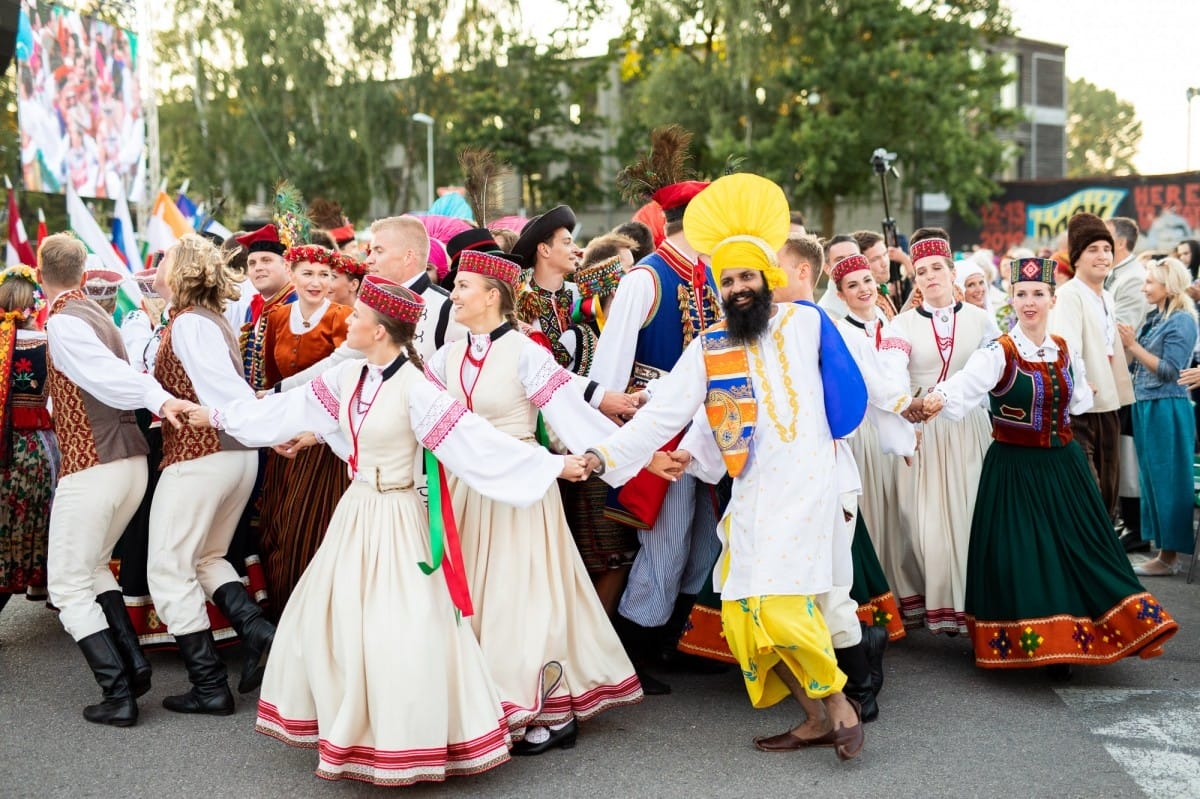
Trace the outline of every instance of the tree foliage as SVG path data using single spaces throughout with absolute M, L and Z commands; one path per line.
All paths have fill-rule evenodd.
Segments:
M 1133 104 L 1121 99 L 1112 90 L 1102 89 L 1085 79 L 1077 79 L 1070 82 L 1068 89 L 1067 144 L 1068 177 L 1086 177 L 1102 175 L 1122 175 L 1137 174 L 1132 160 L 1136 155 L 1142 135 L 1142 124 L 1137 118 Z
M 158 43 L 159 56 L 173 79 L 160 99 L 160 136 L 165 178 L 174 185 L 188 178 L 199 191 L 230 197 L 235 207 L 268 197 L 279 178 L 288 178 L 306 195 L 335 197 L 353 218 L 409 210 L 427 202 L 422 189 L 427 128 L 410 120 L 418 112 L 435 118 L 435 176 L 441 185 L 457 183 L 457 151 L 466 145 L 489 146 L 519 171 L 527 195 L 536 206 L 544 194 L 582 202 L 595 198 L 598 152 L 575 136 L 560 137 L 556 131 L 594 129 L 598 121 L 583 112 L 594 104 L 580 99 L 595 89 L 600 64 L 572 65 L 580 28 L 565 27 L 552 41 L 534 42 L 519 23 L 519 0 L 467 0 L 454 19 L 441 4 L 426 0 L 265 0 L 250 5 L 227 0 L 173 0 L 177 23 Z M 585 24 L 599 9 L 582 0 L 575 5 L 575 19 Z M 572 102 L 582 106 L 577 123 L 569 118 Z M 565 173 L 550 168 L 558 162 L 575 165 Z
M 867 161 L 879 146 L 898 153 L 908 186 L 918 191 L 946 191 L 956 209 L 967 212 L 997 188 L 990 177 L 1002 170 L 1007 147 L 995 134 L 1019 121 L 1018 113 L 1001 107 L 999 90 L 1011 80 L 993 47 L 1012 32 L 1010 17 L 999 0 L 678 0 L 634 0 L 621 63 L 630 98 L 623 148 L 645 140 L 648 129 L 672 120 L 690 126 L 708 146 L 699 153 L 700 168 L 714 175 L 730 155 L 745 156 L 745 168 L 780 181 L 795 202 L 820 208 L 825 232 L 831 232 L 836 199 L 865 195 L 877 188 Z

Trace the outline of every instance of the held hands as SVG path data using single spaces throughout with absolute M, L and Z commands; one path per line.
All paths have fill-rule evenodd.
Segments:
M 166 401 L 160 410 L 158 415 L 162 418 L 167 420 L 171 425 L 177 429 L 181 428 L 194 408 L 200 407 L 188 401 L 176 398 L 173 398 Z
M 316 445 L 318 442 L 316 435 L 310 432 L 306 432 L 282 444 L 277 445 L 272 448 L 275 452 L 283 457 L 290 459 L 294 459 L 301 450 Z
M 925 410 L 925 406 L 926 398 L 920 398 L 914 397 L 908 407 L 900 413 L 903 418 L 911 423 L 918 423 L 924 421 L 926 417 Z
M 924 398 L 924 404 L 925 420 L 927 421 L 935 417 L 944 408 L 944 398 L 938 392 L 932 392 Z
M 204 406 L 193 405 L 191 409 L 187 412 L 186 419 L 189 426 L 200 429 L 204 429 L 213 427 L 211 420 L 211 409 Z
M 628 394 L 620 392 L 606 391 L 598 409 L 617 424 L 622 425 L 632 417 L 644 402 L 644 391 L 636 394 Z
M 559 477 L 572 482 L 577 482 L 585 480 L 592 470 L 587 466 L 588 460 L 588 456 L 565 455 L 564 458 L 564 465 Z
M 672 452 L 660 451 L 654 454 L 649 464 L 645 467 L 647 471 L 667 481 L 675 482 L 685 471 L 692 458 L 691 454 L 685 450 L 677 450 Z

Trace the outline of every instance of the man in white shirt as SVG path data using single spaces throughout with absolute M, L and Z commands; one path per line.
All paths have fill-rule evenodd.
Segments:
M 1113 237 L 1101 219 L 1083 211 L 1070 218 L 1068 229 L 1068 252 L 1076 276 L 1059 288 L 1049 322 L 1049 331 L 1066 339 L 1069 353 L 1083 357 L 1088 381 L 1094 388 L 1095 400 L 1091 410 L 1072 418 L 1076 439 L 1086 454 L 1106 508 L 1114 518 L 1117 512 L 1120 453 L 1119 446 L 1120 425 L 1118 409 L 1132 402 L 1133 393 L 1123 347 L 1116 331 L 1115 303 L 1112 295 L 1104 289 L 1104 282 L 1113 263 Z
M 689 344 L 672 370 L 652 387 L 653 396 L 631 422 L 585 453 L 585 464 L 616 486 L 633 475 L 674 432 L 695 418 L 673 460 L 708 481 L 727 471 L 733 479 L 731 501 L 718 529 L 724 548 L 713 577 L 722 597 L 722 622 L 731 651 L 738 658 L 752 703 L 763 708 L 791 695 L 804 706 L 808 720 L 779 735 L 754 739 L 764 751 L 783 751 L 815 746 L 834 746 L 840 759 L 856 757 L 864 744 L 860 716 L 842 692 L 847 678 L 837 667 L 832 638 L 814 598 L 848 582 L 852 571 L 839 497 L 841 485 L 832 430 L 823 397 L 838 387 L 823 385 L 817 341 L 821 341 L 822 313 L 809 305 L 774 305 L 771 292 L 788 281 L 775 258 L 788 233 L 788 208 L 781 189 L 758 176 L 734 174 L 713 182 L 685 217 L 689 237 L 701 251 L 712 252 L 712 271 L 721 291 L 726 322 L 710 327 Z M 757 195 L 760 218 L 737 216 L 748 194 Z M 830 345 L 846 346 L 838 335 Z
M 48 343 L 48 383 L 63 460 L 50 518 L 47 557 L 48 591 L 65 629 L 78 644 L 103 692 L 103 702 L 84 708 L 83 717 L 93 723 L 132 727 L 139 717 L 135 697 L 150 689 L 150 669 L 125 609 L 122 591 L 108 567 L 113 548 L 141 502 L 147 483 L 147 446 L 132 411 L 143 407 L 179 427 L 178 415 L 193 406 L 168 394 L 151 376 L 136 371 L 127 361 L 120 334 L 109 315 L 82 292 L 87 251 L 81 241 L 65 233 L 47 237 L 39 248 L 39 276 L 49 304 L 46 328 Z

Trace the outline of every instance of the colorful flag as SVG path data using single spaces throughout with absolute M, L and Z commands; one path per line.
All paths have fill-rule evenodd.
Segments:
M 176 199 L 176 206 L 184 217 L 195 226 L 197 218 L 197 205 L 181 190 Z
M 138 264 L 139 256 L 133 225 L 127 200 L 122 186 L 118 186 L 118 193 L 115 199 L 114 214 L 112 228 L 112 246 L 130 270 L 135 270 L 134 264 Z
M 40 248 L 42 241 L 47 237 L 48 233 L 45 217 L 43 209 L 39 207 L 38 212 L 37 243 L 38 247 Z
M 36 265 L 35 256 L 29 241 L 21 219 L 15 193 L 10 181 L 6 176 L 8 219 L 8 244 L 6 250 L 6 264 L 11 265 L 24 263 L 31 266 Z
M 155 201 L 145 236 L 149 246 L 149 253 L 167 249 L 175 243 L 185 234 L 194 229 L 165 191 L 160 191 Z
M 122 261 L 112 244 L 72 186 L 68 184 L 66 202 L 70 228 L 92 253 L 98 257 L 105 268 L 125 275 L 126 279 L 118 289 L 118 317 L 127 312 L 141 307 L 143 298 L 137 283 L 133 280 L 131 267 Z

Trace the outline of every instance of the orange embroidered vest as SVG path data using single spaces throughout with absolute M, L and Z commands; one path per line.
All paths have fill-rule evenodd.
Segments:
M 134 412 L 109 407 L 71 381 L 54 366 L 52 357 L 47 356 L 47 376 L 55 426 L 62 457 L 61 477 L 99 465 L 130 457 L 148 454 L 148 446 L 138 427 Z M 61 314 L 77 318 L 88 324 L 105 347 L 125 361 L 126 355 L 119 331 L 107 313 L 79 289 L 61 294 L 50 307 L 48 317 Z
M 240 376 L 242 365 L 233 331 L 223 317 L 205 309 L 191 307 L 173 311 L 162 337 L 155 365 L 155 377 L 166 391 L 181 399 L 200 403 L 191 379 L 173 348 L 171 340 L 174 322 L 180 315 L 193 313 L 210 320 L 222 330 L 228 355 Z M 163 456 L 159 469 L 164 469 L 175 463 L 196 459 L 222 451 L 250 449 L 231 437 L 211 429 L 200 429 L 185 425 L 179 429 L 165 423 L 162 428 Z M 211 357 L 220 357 L 219 352 L 212 352 Z

